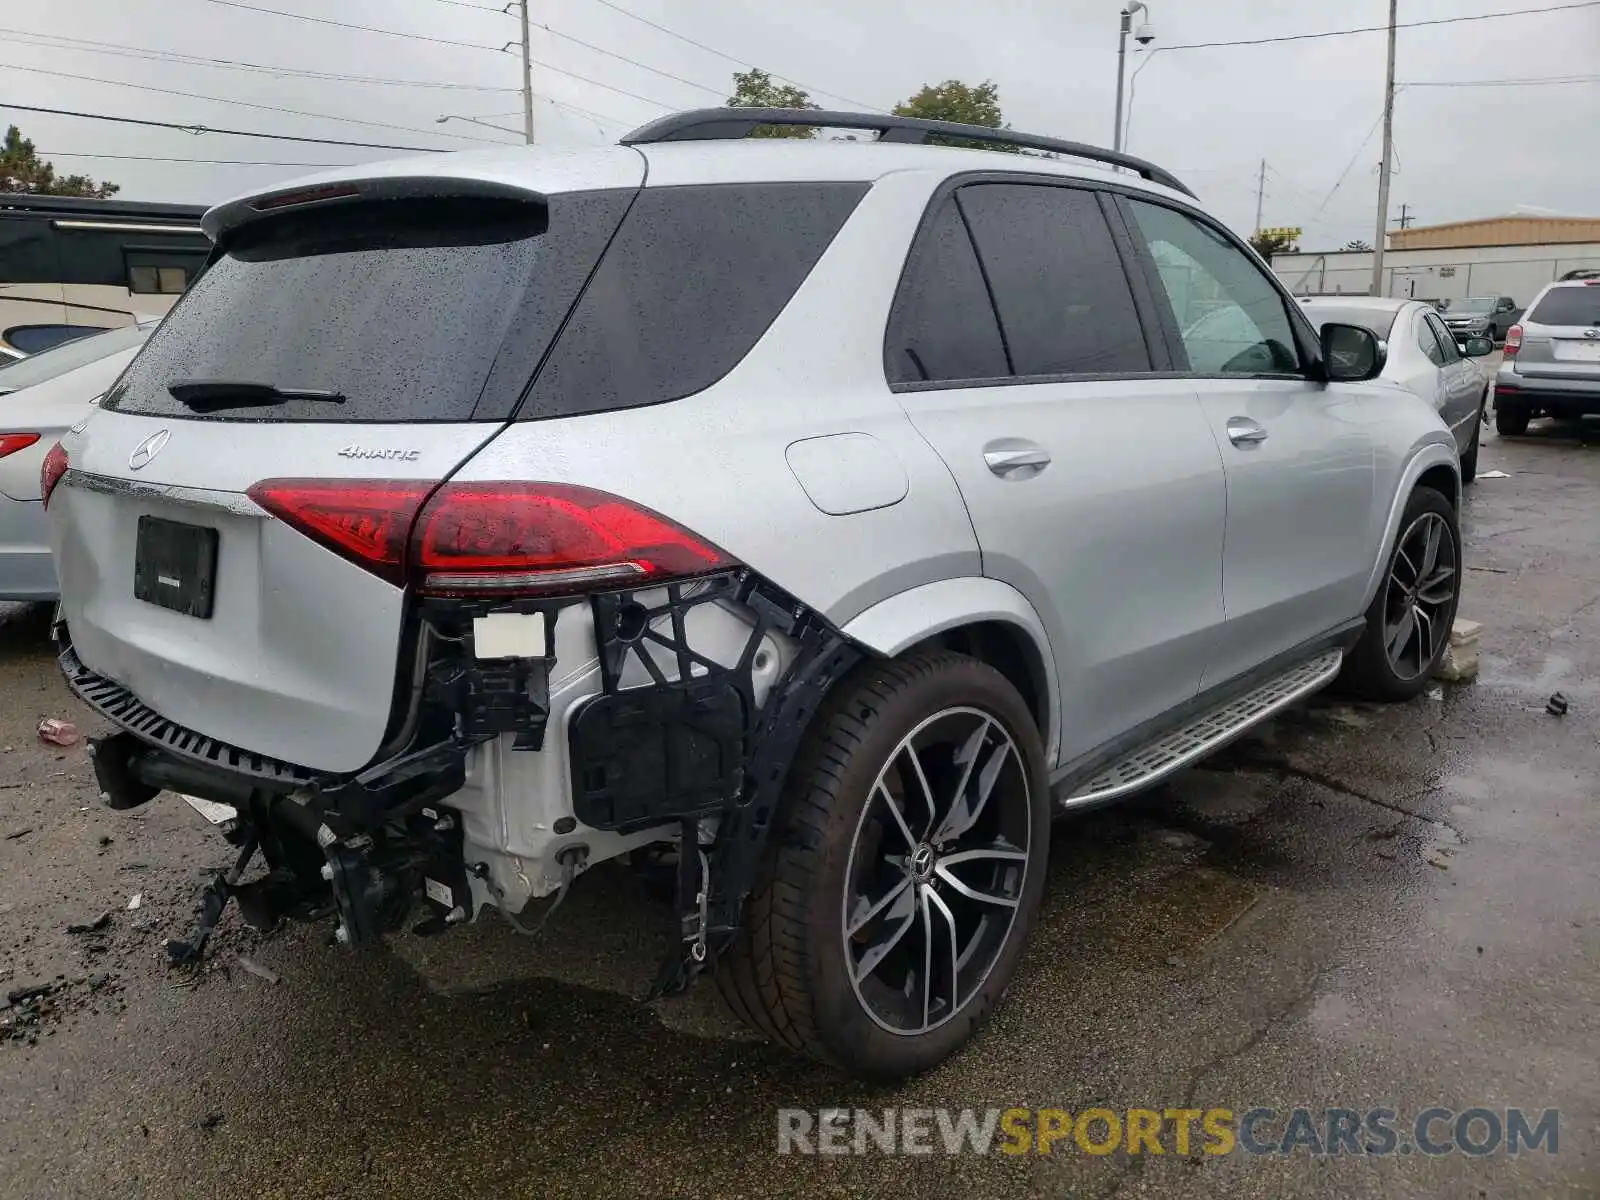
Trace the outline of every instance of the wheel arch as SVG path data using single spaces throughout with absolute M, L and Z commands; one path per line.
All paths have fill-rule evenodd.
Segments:
M 1362 601 L 1361 611 L 1365 611 L 1380 585 L 1397 537 L 1406 502 L 1417 487 L 1429 487 L 1440 492 L 1459 514 L 1462 497 L 1460 466 L 1452 437 L 1448 446 L 1441 441 L 1426 443 L 1416 450 L 1406 464 L 1391 502 L 1383 536 L 1371 570 Z
M 1055 659 L 1045 627 L 1030 602 L 1016 589 L 1001 581 L 979 577 L 959 577 L 917 586 L 875 603 L 843 625 L 843 634 L 885 658 L 923 649 L 948 648 L 967 654 L 995 668 L 1015 686 L 1034 714 L 1045 748 L 1047 763 L 1054 765 L 1059 753 L 1060 696 Z

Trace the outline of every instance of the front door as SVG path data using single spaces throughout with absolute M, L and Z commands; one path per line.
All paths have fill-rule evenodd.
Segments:
M 1126 209 L 1171 311 L 1171 329 L 1225 466 L 1227 510 L 1223 574 L 1226 623 L 1206 684 L 1223 683 L 1330 631 L 1360 613 L 1373 555 L 1370 523 L 1375 501 L 1375 466 L 1368 406 L 1382 402 L 1381 392 L 1368 386 L 1325 385 L 1308 378 L 1285 293 L 1232 236 L 1199 215 L 1154 201 L 1127 200 Z
M 1436 313 L 1424 312 L 1419 319 L 1431 333 L 1438 345 L 1439 357 L 1434 360 L 1439 367 L 1439 404 L 1441 416 L 1450 428 L 1460 450 L 1464 453 L 1471 440 L 1474 423 L 1478 420 L 1484 381 L 1475 364 L 1463 356 L 1452 333 Z
M 1224 486 L 1221 458 L 1191 384 L 1157 372 L 1168 365 L 1158 331 L 1147 339 L 1118 247 L 1096 191 L 1043 184 L 973 182 L 937 202 L 914 248 L 890 324 L 886 353 L 889 374 L 913 423 L 945 460 L 962 491 L 980 545 L 984 574 L 1013 585 L 1030 600 L 1046 626 L 1062 682 L 1062 761 L 1071 761 L 1192 699 L 1221 632 Z

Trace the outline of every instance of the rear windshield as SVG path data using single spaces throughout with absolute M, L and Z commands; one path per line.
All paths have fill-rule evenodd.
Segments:
M 1490 314 L 1494 312 L 1497 302 L 1496 298 L 1492 297 L 1484 298 L 1468 298 L 1452 303 L 1447 311 L 1452 315 L 1465 314 Z
M 33 386 L 137 345 L 144 341 L 154 327 L 153 323 L 125 327 L 71 340 L 27 358 L 0 367 L 0 390 L 11 391 Z
M 1304 313 L 1318 329 L 1328 323 L 1352 325 L 1368 329 L 1381 339 L 1388 339 L 1399 310 L 1384 310 L 1355 307 L 1343 307 L 1317 304 L 1304 306 Z
M 1536 324 L 1558 326 L 1600 326 L 1600 286 L 1584 285 L 1552 288 L 1538 303 L 1527 319 Z
M 482 198 L 380 200 L 276 217 L 245 227 L 192 286 L 103 405 L 108 410 L 166 417 L 197 416 L 167 389 L 182 382 L 249 383 L 343 399 L 290 398 L 207 412 L 208 419 L 365 422 L 460 421 L 507 417 L 634 194 L 631 189 L 556 195 L 547 204 Z

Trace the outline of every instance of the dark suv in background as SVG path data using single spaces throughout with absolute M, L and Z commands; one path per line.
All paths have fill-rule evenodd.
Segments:
M 1522 313 L 1511 297 L 1486 296 L 1482 297 L 1470 297 L 1450 303 L 1449 308 L 1442 315 L 1446 325 L 1460 343 L 1469 337 L 1488 337 L 1500 344 Z

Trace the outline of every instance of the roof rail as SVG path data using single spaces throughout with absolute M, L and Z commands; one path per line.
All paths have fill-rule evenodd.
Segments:
M 736 140 L 744 138 L 761 125 L 778 125 L 820 128 L 860 129 L 877 132 L 879 141 L 924 144 L 939 136 L 1057 153 L 1129 169 L 1145 179 L 1191 196 L 1193 192 L 1167 171 L 1137 157 L 1081 143 L 989 127 L 884 114 L 808 109 L 722 107 L 686 111 L 664 116 L 635 129 L 620 139 L 622 145 L 644 145 L 671 141 Z

